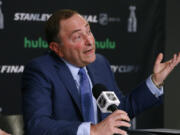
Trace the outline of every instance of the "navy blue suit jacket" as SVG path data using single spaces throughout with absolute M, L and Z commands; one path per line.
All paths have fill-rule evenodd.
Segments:
M 84 122 L 81 111 L 79 94 L 71 73 L 65 63 L 56 55 L 52 52 L 45 55 L 35 59 L 30 62 L 26 67 L 23 76 L 22 80 L 23 108 L 24 121 L 25 125 L 25 131 L 27 135 L 76 135 L 77 130 L 80 124 Z M 133 117 L 147 108 L 152 106 L 160 102 L 161 100 L 152 95 L 147 86 L 145 82 L 143 82 L 127 96 L 123 96 L 118 88 L 109 64 L 105 58 L 97 53 L 95 62 L 91 63 L 87 67 L 88 72 L 93 84 L 100 83 L 106 86 L 108 90 L 113 90 L 121 101 L 119 108 L 127 112 L 131 118 Z M 99 113 L 99 120 L 103 119 L 108 115 Z

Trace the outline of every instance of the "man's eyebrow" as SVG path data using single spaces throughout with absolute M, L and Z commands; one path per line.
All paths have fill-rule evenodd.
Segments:
M 72 31 L 71 35 L 79 31 L 81 31 L 81 29 L 77 29 L 73 31 Z
M 81 29 L 77 29 L 73 31 L 72 31 L 71 35 L 79 31 L 81 31 Z M 89 27 L 89 23 L 88 22 L 85 26 L 85 27 Z

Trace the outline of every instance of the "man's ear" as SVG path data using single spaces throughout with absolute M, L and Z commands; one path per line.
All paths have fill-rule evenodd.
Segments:
M 62 47 L 60 47 L 60 45 L 56 42 L 52 42 L 49 44 L 49 48 L 57 54 L 58 56 L 63 57 Z

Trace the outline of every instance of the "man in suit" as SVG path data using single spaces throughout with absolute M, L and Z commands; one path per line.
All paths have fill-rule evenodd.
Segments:
M 161 63 L 163 56 L 161 53 L 157 58 L 154 67 L 154 72 L 148 79 L 143 82 L 127 96 L 123 96 L 118 88 L 108 62 L 103 56 L 95 53 L 95 41 L 89 25 L 85 19 L 78 13 L 72 10 L 61 10 L 54 13 L 49 19 L 46 24 L 46 38 L 50 48 L 50 52 L 31 61 L 26 67 L 23 76 L 22 93 L 23 91 L 23 110 L 26 134 L 29 135 L 104 135 L 121 134 L 125 135 L 127 131 L 117 128 L 122 126 L 126 127 L 130 127 L 129 120 L 146 109 L 162 102 L 162 96 L 163 92 L 162 83 L 168 75 L 180 61 L 180 53 L 167 62 Z M 100 83 L 106 86 L 108 90 L 114 90 L 120 101 L 119 109 L 111 114 L 104 114 L 100 112 L 96 105 L 94 97 L 92 96 L 91 89 L 96 83 Z M 90 89 L 87 97 L 88 101 L 82 97 L 83 93 L 87 89 Z M 86 84 L 82 83 L 86 79 Z M 82 73 L 84 76 L 84 80 L 82 78 Z M 85 106 L 83 101 L 87 102 Z M 85 118 L 87 117 L 91 117 L 90 119 Z M 88 110 L 91 106 L 92 109 Z

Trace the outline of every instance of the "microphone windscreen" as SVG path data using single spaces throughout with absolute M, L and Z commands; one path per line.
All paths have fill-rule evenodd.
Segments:
M 102 84 L 95 84 L 92 90 L 94 96 L 96 100 L 97 99 L 103 91 L 108 91 L 106 87 Z

